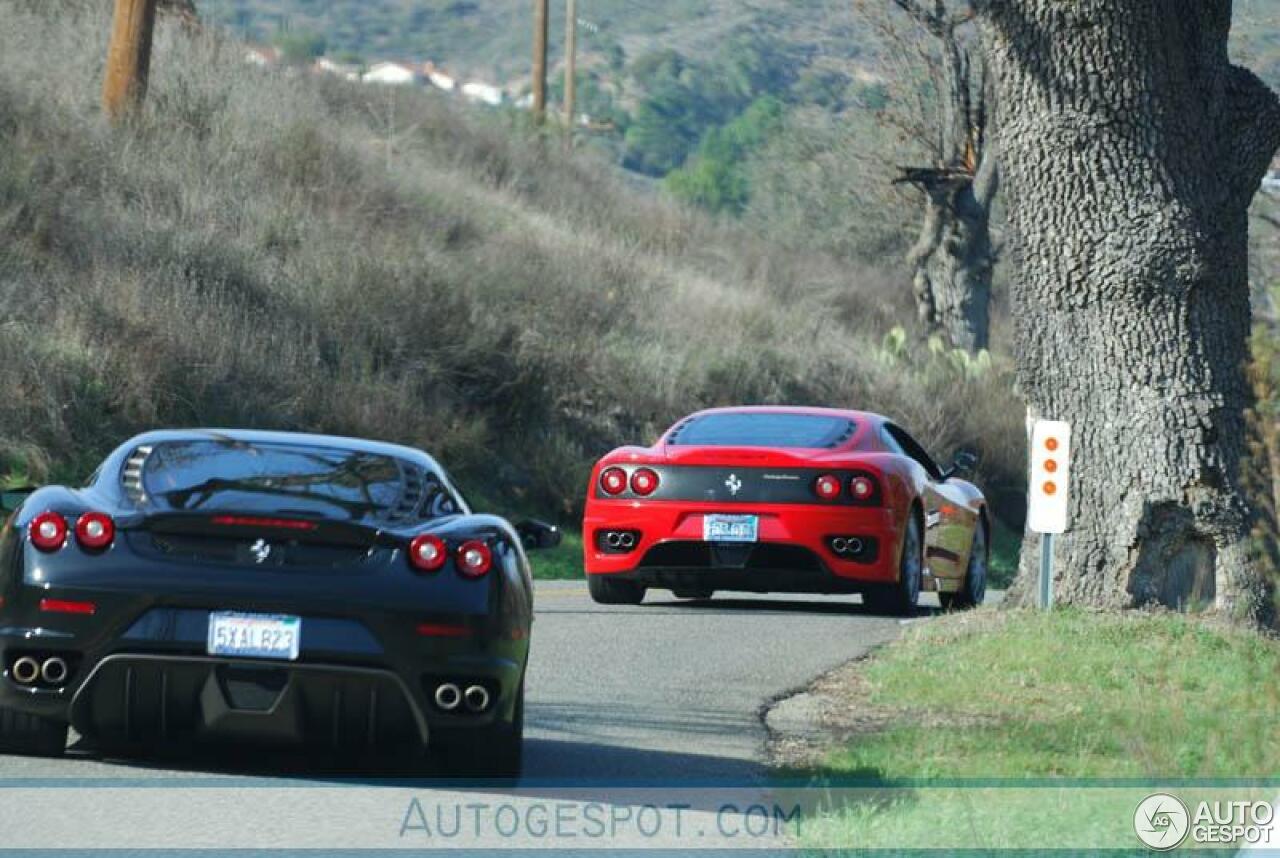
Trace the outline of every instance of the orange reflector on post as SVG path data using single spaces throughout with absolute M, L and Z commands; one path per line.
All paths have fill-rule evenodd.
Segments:
M 1068 524 L 1071 460 L 1071 425 L 1064 421 L 1038 420 L 1031 426 L 1027 530 L 1043 534 L 1065 533 Z

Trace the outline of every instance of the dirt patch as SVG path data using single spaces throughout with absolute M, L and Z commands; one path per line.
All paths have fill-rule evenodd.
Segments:
M 906 713 L 869 704 L 870 686 L 863 673 L 867 661 L 864 657 L 845 664 L 819 677 L 804 691 L 776 701 L 763 715 L 767 734 L 766 757 L 770 765 L 779 768 L 807 768 L 819 761 L 831 747 L 855 735 L 882 731 Z
M 881 732 L 899 723 L 944 728 L 968 727 L 998 724 L 1006 719 L 1000 717 L 876 705 L 870 702 L 874 691 L 866 675 L 867 664 L 878 655 L 874 651 L 818 677 L 803 691 L 777 700 L 763 712 L 763 719 L 767 731 L 766 760 L 774 768 L 814 768 L 831 750 L 857 736 Z M 996 612 L 983 611 L 934 622 L 909 630 L 908 634 L 927 634 L 952 638 L 973 634 L 980 629 L 986 633 L 1003 622 Z

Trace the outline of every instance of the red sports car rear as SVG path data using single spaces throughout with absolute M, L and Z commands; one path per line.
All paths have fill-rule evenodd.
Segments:
M 710 410 L 682 419 L 651 448 L 623 447 L 602 458 L 592 472 L 584 521 L 585 566 L 594 599 L 606 603 L 639 603 L 648 588 L 670 588 L 679 597 L 707 598 L 716 590 L 840 593 L 861 592 L 867 600 L 899 613 L 913 610 L 920 589 L 937 590 L 948 604 L 981 601 L 985 580 L 987 534 L 982 495 L 975 487 L 940 469 L 906 433 L 878 414 L 828 409 L 763 407 Z

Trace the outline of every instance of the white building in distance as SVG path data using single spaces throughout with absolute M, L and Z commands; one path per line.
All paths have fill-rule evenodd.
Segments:
M 418 71 L 413 67 L 399 62 L 379 62 L 371 66 L 360 79 L 365 83 L 372 83 L 390 85 L 409 85 L 416 84 L 419 80 Z
M 427 80 L 435 87 L 446 92 L 454 92 L 457 87 L 456 79 L 446 73 L 431 62 L 426 62 L 423 67 L 423 73 Z
M 478 82 L 469 82 L 464 84 L 461 89 L 462 95 L 470 101 L 491 106 L 500 106 L 504 101 L 505 96 L 500 88 L 492 85 Z

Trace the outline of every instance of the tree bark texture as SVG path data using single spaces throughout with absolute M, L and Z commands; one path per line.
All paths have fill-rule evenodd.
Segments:
M 1261 621 L 1270 601 L 1249 544 L 1249 511 L 1239 484 L 1249 392 L 1246 376 L 1250 314 L 1247 278 L 1247 207 L 1280 140 L 1280 103 L 1252 73 L 1228 63 L 1231 0 L 979 0 L 978 5 L 996 93 L 996 124 L 1011 238 L 1017 379 L 1032 416 L 1068 420 L 1074 425 L 1069 531 L 1057 541 L 1055 597 L 1062 602 L 1112 607 L 1157 603 L 1185 610 L 1213 606 L 1235 620 Z M 1025 600 L 1033 593 L 1038 538 L 1027 535 L 1017 593 Z

